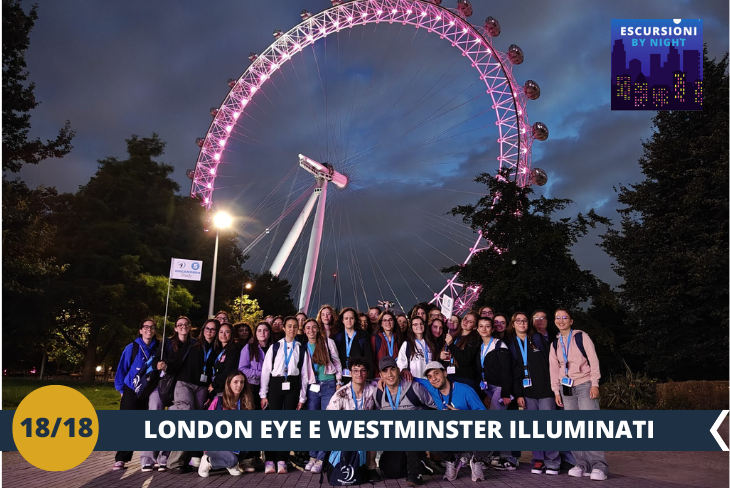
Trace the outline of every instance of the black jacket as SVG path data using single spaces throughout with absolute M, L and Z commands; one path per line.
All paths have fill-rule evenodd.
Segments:
M 369 334 L 360 329 L 357 329 L 352 343 L 349 359 L 362 358 L 370 364 L 372 360 L 373 356 L 370 338 Z M 343 369 L 349 369 L 347 362 L 346 346 L 345 331 L 343 330 L 334 336 L 334 341 L 337 347 L 340 359 Z M 371 365 L 371 373 L 377 372 L 378 364 Z
M 528 336 L 527 354 L 528 368 L 532 383 L 531 387 L 523 388 L 524 364 L 517 339 L 514 335 L 507 339 L 507 345 L 512 358 L 513 394 L 515 398 L 524 397 L 537 399 L 555 397 L 551 388 L 549 362 L 549 346 L 540 333 L 535 333 L 532 337 Z
M 513 394 L 512 358 L 508 348 L 501 340 L 495 338 L 494 348 L 488 352 L 482 364 L 480 351 L 479 348 L 476 361 L 479 381 L 482 381 L 482 374 L 484 375 L 484 379 L 489 385 L 502 387 L 501 398 L 506 398 Z

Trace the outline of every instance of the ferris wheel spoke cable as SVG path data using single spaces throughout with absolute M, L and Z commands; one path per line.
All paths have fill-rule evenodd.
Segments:
M 408 262 L 402 255 L 398 250 L 391 245 L 391 247 L 396 254 L 401 258 L 411 270 L 424 284 L 432 293 L 433 290 L 428 284 L 412 266 Z M 398 270 L 401 276 L 416 300 L 417 302 L 420 301 L 418 297 L 410 286 L 408 282 L 403 275 L 398 267 Z
M 474 236 L 466 233 L 459 229 L 455 229 L 450 227 L 447 227 L 445 222 L 437 220 L 430 216 L 426 215 L 426 218 L 429 218 L 428 224 L 434 226 L 444 232 L 451 236 L 459 238 L 467 242 L 466 248 L 469 249 L 473 244 Z
M 284 209 L 281 215 L 284 216 L 289 213 L 294 206 L 295 205 L 289 206 L 289 202 L 292 194 L 294 190 L 294 186 L 297 180 L 298 172 L 296 172 L 291 184 L 290 189 L 284 204 Z M 262 263 L 260 273 L 263 273 L 269 258 L 270 252 L 272 248 L 278 234 L 279 229 L 278 224 L 274 230 L 274 234 L 271 239 L 268 247 L 266 255 Z M 305 191 L 300 197 L 300 200 L 306 193 Z M 295 201 L 298 202 L 299 198 Z
M 449 233 L 443 231 L 443 230 L 436 227 L 432 224 L 425 221 L 423 225 L 433 232 L 447 239 L 468 250 L 471 247 L 468 245 L 466 245 L 462 242 L 458 241 L 452 237 Z
M 371 249 L 366 240 L 364 240 L 368 252 L 374 261 L 387 285 L 396 301 L 401 309 L 403 308 L 399 299 L 391 285 L 387 277 L 383 271 L 378 260 L 374 256 Z M 378 298 L 383 299 L 386 298 L 382 294 L 382 290 L 380 290 L 381 296 Z
M 433 218 L 443 222 L 447 224 L 462 228 L 467 229 L 473 233 L 474 233 L 473 229 L 468 225 L 458 221 L 454 219 L 449 219 L 441 215 L 435 214 L 419 208 L 417 210 Z M 462 230 L 461 232 L 466 235 Z
M 360 261 L 355 249 L 355 242 L 353 236 L 349 217 L 349 213 L 345 212 L 346 219 L 347 223 L 351 254 L 355 269 L 359 278 L 359 282 L 365 299 L 366 305 L 368 302 L 366 290 L 364 283 L 364 278 L 360 264 Z

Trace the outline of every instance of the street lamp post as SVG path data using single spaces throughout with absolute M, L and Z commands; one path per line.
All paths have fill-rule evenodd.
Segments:
M 208 318 L 214 318 L 214 303 L 216 282 L 219 239 L 219 233 L 220 229 L 224 229 L 230 227 L 232 220 L 231 216 L 224 212 L 219 212 L 214 216 L 213 221 L 216 231 L 216 236 L 212 276 Z

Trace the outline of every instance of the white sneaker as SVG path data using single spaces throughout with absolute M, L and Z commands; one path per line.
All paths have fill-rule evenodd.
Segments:
M 590 474 L 590 479 L 593 480 L 597 480 L 602 481 L 607 479 L 607 475 L 602 471 L 598 469 L 593 469 L 591 473 Z
M 323 468 L 323 461 L 321 460 L 317 460 L 314 464 L 311 469 L 311 472 L 315 474 L 321 473 Z
M 582 477 L 584 474 L 583 470 L 579 467 L 577 466 L 572 467 L 568 472 L 568 476 L 575 477 Z
M 200 466 L 201 462 L 201 458 L 197 457 L 192 457 L 189 464 L 190 464 L 191 467 L 197 468 Z
M 279 461 L 277 464 L 277 473 L 280 474 L 287 474 L 288 472 L 287 465 L 285 461 Z
M 453 462 L 449 462 L 445 462 L 446 466 L 446 471 L 443 477 L 444 480 L 452 482 L 456 480 L 458 475 L 458 472 L 456 468 L 456 464 Z
M 485 479 L 483 471 L 484 465 L 482 461 L 476 461 L 473 456 L 470 461 L 471 473 L 471 478 L 473 482 L 484 481 Z
M 208 455 L 204 455 L 200 460 L 198 468 L 198 473 L 200 476 L 205 478 L 209 476 L 210 471 L 212 468 Z
M 304 470 L 307 471 L 311 471 L 313 467 L 317 460 L 313 457 L 310 457 L 309 462 L 305 465 Z
M 266 461 L 265 464 L 265 474 L 272 474 L 276 473 L 275 463 L 272 461 Z
M 235 465 L 235 466 L 227 468 L 228 471 L 231 476 L 239 476 L 243 474 L 243 470 L 242 472 L 238 465 Z

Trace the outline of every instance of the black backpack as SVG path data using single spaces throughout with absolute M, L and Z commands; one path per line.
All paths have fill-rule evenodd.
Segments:
M 320 476 L 320 487 L 324 478 L 325 474 L 331 486 L 347 486 L 364 484 L 367 480 L 365 472 L 367 468 L 366 459 L 366 451 L 333 451 L 325 453 L 325 460 L 322 472 Z
M 587 356 L 583 343 L 583 336 L 582 332 L 578 331 L 573 336 L 574 342 L 577 347 L 587 361 L 590 367 L 590 361 Z M 556 354 L 558 354 L 558 344 L 559 340 L 555 340 L 553 343 L 553 348 Z
M 304 346 L 300 343 L 296 341 L 294 343 L 300 344 L 300 352 L 297 365 L 300 372 L 300 376 L 301 378 L 301 373 L 303 366 L 305 354 Z M 272 345 L 273 350 L 272 353 L 272 369 L 278 352 L 280 348 L 280 342 L 277 342 Z
M 160 373 L 152 364 L 155 358 L 155 354 L 151 354 L 146 360 L 143 366 L 135 375 L 133 381 L 134 391 L 138 399 L 142 400 L 147 399 L 158 385 Z M 130 368 L 140 351 L 140 345 L 135 341 L 132 346 Z
M 434 410 L 431 408 L 424 404 L 423 403 L 415 392 L 411 386 L 406 392 L 406 396 L 409 400 L 414 406 L 419 407 L 425 410 Z M 382 405 L 382 403 L 384 392 L 383 390 L 377 389 L 375 398 L 378 405 Z

